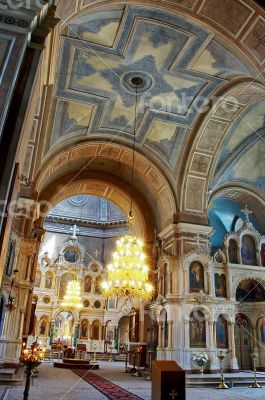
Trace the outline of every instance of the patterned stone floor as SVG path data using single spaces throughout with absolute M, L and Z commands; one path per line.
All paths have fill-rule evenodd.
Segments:
M 54 369 L 51 364 L 45 363 L 40 369 L 38 378 L 34 378 L 30 394 L 30 400 L 105 400 L 107 398 L 71 371 L 60 369 Z M 146 381 L 141 378 L 132 377 L 128 374 L 123 373 L 124 367 L 122 363 L 116 363 L 100 362 L 101 369 L 94 372 L 146 400 L 151 400 L 151 383 Z M 213 400 L 265 400 L 265 388 L 260 389 L 240 388 L 234 388 L 224 391 L 219 391 L 215 389 L 187 389 L 187 400 L 204 400 L 208 399 Z M 0 400 L 22 400 L 24 388 L 19 387 L 17 388 L 11 388 L 8 394 L 3 395 L 4 388 L 0 388 Z

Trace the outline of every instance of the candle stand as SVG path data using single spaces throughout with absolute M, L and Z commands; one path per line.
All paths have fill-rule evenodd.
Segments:
M 36 341 L 37 342 L 33 343 L 30 349 L 26 349 L 26 343 L 23 343 L 22 349 L 21 360 L 25 366 L 26 377 L 26 381 L 25 388 L 23 396 L 23 400 L 27 400 L 29 399 L 31 380 L 32 374 L 33 376 L 33 371 L 41 364 L 44 358 L 44 355 L 45 349 L 41 349 L 40 344 Z
M 133 361 L 133 367 L 131 371 L 132 376 L 135 372 L 136 374 L 137 369 L 136 371 L 136 352 L 131 353 L 134 355 L 132 355 Z
M 127 350 L 126 354 L 125 365 L 125 369 L 124 373 L 129 373 L 128 364 L 128 356 L 129 354 Z
M 253 352 L 251 355 L 252 360 L 253 364 L 254 379 L 254 383 L 249 387 L 253 388 L 261 388 L 263 387 L 259 385 L 257 381 L 256 366 L 256 359 L 257 355 Z
M 221 377 L 221 381 L 217 388 L 218 389 L 229 389 L 229 388 L 224 381 L 224 374 L 223 365 L 223 361 L 225 357 L 225 354 L 221 351 L 218 356 L 218 357 L 220 361 L 220 369 Z

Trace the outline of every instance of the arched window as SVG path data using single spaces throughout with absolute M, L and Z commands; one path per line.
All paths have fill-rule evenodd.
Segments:
M 232 239 L 230 239 L 228 249 L 229 262 L 233 264 L 237 264 L 239 263 L 238 252 L 238 246 L 236 240 Z
M 84 282 L 84 292 L 86 293 L 90 293 L 92 288 L 92 280 L 91 276 L 86 276 Z
M 45 288 L 47 289 L 51 289 L 53 284 L 53 274 L 51 272 L 47 272 L 45 276 Z
M 94 340 L 99 340 L 99 334 L 100 326 L 100 322 L 97 320 L 93 322 L 92 325 L 91 339 Z
M 100 294 L 101 294 L 102 290 L 102 277 L 100 276 L 96 278 L 95 285 L 95 293 Z
M 206 326 L 205 317 L 203 312 L 199 310 L 195 310 L 197 311 L 193 311 L 190 315 L 190 348 L 205 348 L 206 346 Z
M 189 272 L 190 280 L 190 292 L 198 292 L 201 290 L 205 291 L 204 282 L 204 270 L 203 266 L 200 262 L 196 261 L 195 261 L 191 263 L 190 268 L 190 274 Z
M 35 275 L 35 279 L 34 286 L 39 288 L 41 284 L 41 272 L 39 271 L 37 271 Z
M 217 348 L 225 349 L 228 348 L 228 329 L 227 320 L 221 315 L 220 315 L 217 320 L 216 325 L 216 336 Z
M 256 252 L 256 248 L 254 239 L 250 236 L 249 235 L 245 235 L 242 239 L 241 256 L 242 254 L 242 264 L 249 265 L 257 265 L 257 259 Z

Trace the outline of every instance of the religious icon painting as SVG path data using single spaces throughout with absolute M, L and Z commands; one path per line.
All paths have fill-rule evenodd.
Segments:
M 90 293 L 92 288 L 92 278 L 90 276 L 86 276 L 84 282 L 84 292 L 86 293 Z
M 245 235 L 242 239 L 241 253 L 242 259 L 242 264 L 247 265 L 251 265 L 256 266 L 257 264 L 256 248 L 254 240 L 251 236 Z
M 234 239 L 230 239 L 228 249 L 228 254 L 229 262 L 233 264 L 237 264 L 239 263 L 238 256 L 238 248 L 237 243 Z
M 205 348 L 206 346 L 206 328 L 205 317 L 202 311 L 199 310 L 193 311 L 190 316 L 190 348 Z
M 88 338 L 88 328 L 89 324 L 87 319 L 85 319 L 81 321 L 80 334 L 80 339 L 82 339 L 87 340 Z
M 190 275 L 190 292 L 200 292 L 201 290 L 204 291 L 204 270 L 203 266 L 200 262 L 196 261 L 195 261 L 191 263 L 190 268 L 189 277 Z
M 246 302 L 256 302 L 265 301 L 265 290 L 261 283 L 260 284 L 257 280 L 251 279 L 249 280 L 243 280 L 238 286 L 236 292 L 236 299 L 237 301 Z
M 48 317 L 47 316 L 43 316 L 40 318 L 39 329 L 39 335 L 43 335 L 43 336 L 47 334 L 48 321 Z
M 228 348 L 228 329 L 227 320 L 221 315 L 220 315 L 217 320 L 216 325 L 216 336 L 217 348 L 225 349 Z
M 225 274 L 222 274 L 220 275 L 216 273 L 215 276 L 215 291 L 216 297 L 226 297 L 227 295 L 226 281 L 226 277 Z
M 46 289 L 50 289 L 52 288 L 53 280 L 53 274 L 51 272 L 47 272 L 45 276 L 45 287 Z
M 72 263 L 76 263 L 79 259 L 79 251 L 74 247 L 68 247 L 64 252 L 64 257 L 66 262 Z

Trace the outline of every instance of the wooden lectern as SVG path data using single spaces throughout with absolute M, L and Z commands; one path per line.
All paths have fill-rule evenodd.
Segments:
M 152 376 L 152 400 L 185 400 L 186 396 L 185 379 L 185 371 L 174 361 L 163 361 L 157 360 L 153 361 Z

